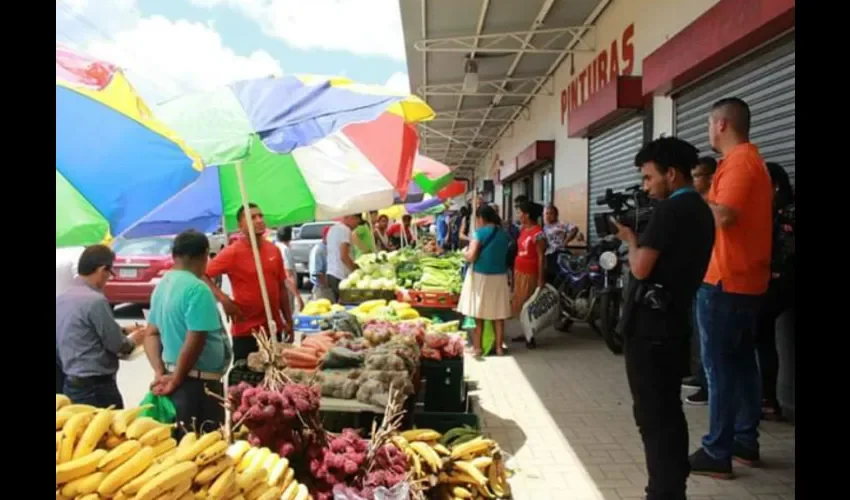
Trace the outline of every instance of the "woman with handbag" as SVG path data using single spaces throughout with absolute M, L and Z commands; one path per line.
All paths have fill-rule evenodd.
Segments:
M 464 257 L 471 264 L 471 272 L 467 271 L 459 300 L 457 311 L 466 316 L 474 318 L 476 324 L 473 336 L 473 345 L 475 356 L 480 358 L 482 351 L 482 334 L 485 320 L 493 320 L 496 338 L 495 343 L 497 356 L 503 354 L 504 320 L 511 317 L 510 294 L 507 277 L 507 256 L 510 239 L 506 232 L 500 227 L 500 220 L 495 210 L 487 204 L 477 209 L 476 230 L 473 235 L 469 245 L 464 251 Z
M 518 206 L 521 229 L 517 244 L 517 253 L 514 265 L 514 287 L 512 301 L 513 316 L 519 317 L 525 304 L 538 288 L 543 288 L 545 284 L 545 252 L 547 245 L 545 233 L 538 222 L 542 214 L 542 205 L 524 200 Z M 512 339 L 515 343 L 525 341 L 527 348 L 532 349 L 536 348 L 536 342 L 534 338 L 527 339 L 523 334 Z

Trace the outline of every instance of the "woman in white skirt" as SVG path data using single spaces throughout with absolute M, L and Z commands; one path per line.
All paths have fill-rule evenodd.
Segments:
M 490 205 L 484 205 L 476 210 L 476 231 L 472 236 L 470 244 L 464 251 L 464 258 L 471 263 L 471 268 L 467 271 L 461 293 L 457 311 L 466 316 L 475 318 L 476 324 L 473 337 L 473 345 L 476 357 L 481 355 L 482 332 L 485 320 L 493 320 L 496 336 L 495 343 L 497 355 L 501 355 L 504 335 L 504 320 L 511 317 L 510 292 L 507 275 L 507 257 L 510 238 L 501 227 L 499 218 L 495 210 Z

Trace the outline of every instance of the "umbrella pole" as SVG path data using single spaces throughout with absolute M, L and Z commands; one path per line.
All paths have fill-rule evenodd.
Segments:
M 242 203 L 249 231 L 249 238 L 256 268 L 258 275 L 258 279 L 270 333 L 272 345 L 276 345 L 277 341 L 276 335 L 277 331 L 277 326 L 274 320 L 270 303 L 269 296 L 261 261 L 258 243 L 256 236 L 248 200 L 244 179 L 242 167 L 242 162 L 238 161 L 235 165 Z

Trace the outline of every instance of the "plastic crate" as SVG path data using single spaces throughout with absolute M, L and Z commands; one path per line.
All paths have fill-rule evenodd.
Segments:
M 316 333 L 321 331 L 320 323 L 324 318 L 321 316 L 295 315 L 293 319 L 294 325 L 294 329 L 303 333 Z
M 340 296 L 339 303 L 347 305 L 357 305 L 365 301 L 382 299 L 388 302 L 397 298 L 395 291 L 389 290 L 370 290 L 348 289 L 345 290 L 340 290 Z
M 422 401 L 426 412 L 462 412 L 466 410 L 466 401 L 463 358 L 457 359 L 445 359 L 438 361 L 427 359 L 423 359 L 420 364 L 421 375 L 424 380 L 424 397 Z
M 398 290 L 395 299 L 401 302 L 405 302 L 410 303 L 412 307 L 417 308 L 440 309 L 454 309 L 458 306 L 459 295 L 448 292 L 422 291 L 414 290 Z
M 480 431 L 481 427 L 480 418 L 474 413 L 446 412 L 418 412 L 413 414 L 413 428 L 433 429 L 438 432 L 443 433 L 457 427 L 468 426 Z

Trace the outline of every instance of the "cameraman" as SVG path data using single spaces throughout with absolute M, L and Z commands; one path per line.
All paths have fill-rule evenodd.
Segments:
M 623 329 L 627 375 L 632 396 L 634 416 L 644 443 L 648 473 L 647 500 L 665 499 L 684 500 L 689 472 L 687 424 L 680 397 L 680 381 L 689 372 L 690 311 L 696 292 L 706 272 L 713 247 L 715 231 L 712 210 L 692 186 L 691 171 L 698 163 L 697 148 L 676 137 L 662 137 L 645 145 L 635 157 L 635 163 L 643 175 L 643 188 L 650 197 L 660 201 L 640 238 L 629 228 L 612 219 L 618 230 L 617 237 L 628 244 L 630 269 L 633 276 L 626 294 L 623 317 Z

